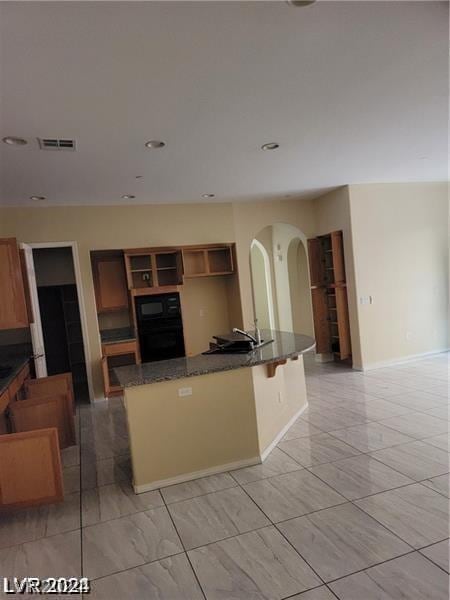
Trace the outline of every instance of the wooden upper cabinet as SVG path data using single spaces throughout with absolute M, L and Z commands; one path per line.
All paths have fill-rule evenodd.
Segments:
M 193 247 L 184 247 L 182 251 L 183 256 L 184 278 L 190 278 L 220 275 L 226 275 L 234 273 L 234 258 L 232 245 L 228 244 L 224 245 L 217 245 Z
M 142 248 L 125 250 L 125 260 L 128 288 L 138 294 L 147 294 L 164 292 L 165 289 L 183 284 L 183 278 L 181 252 L 179 249 L 165 248 Z
M 325 276 L 324 273 L 324 263 L 322 247 L 320 238 L 308 239 L 308 250 L 310 273 L 310 282 L 312 287 L 316 287 L 324 285 Z
M 124 257 L 121 252 L 97 252 L 92 254 L 92 263 L 95 292 L 97 307 L 98 312 L 105 312 L 121 310 L 128 308 L 128 293 Z
M 22 272 L 17 241 L 14 237 L 5 239 L 0 239 L 0 329 L 11 329 L 28 327 L 29 323 L 26 304 Z

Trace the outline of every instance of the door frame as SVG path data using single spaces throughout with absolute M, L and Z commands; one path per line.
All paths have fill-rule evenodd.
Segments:
M 272 330 L 276 330 L 275 324 L 275 320 L 273 300 L 272 278 L 271 275 L 270 259 L 267 251 L 263 244 L 256 239 L 251 240 L 250 251 L 254 246 L 259 250 L 262 255 L 264 264 L 266 294 L 267 298 L 269 322 Z M 252 280 L 252 288 L 253 306 L 255 318 L 256 318 L 256 313 L 255 290 Z M 251 255 L 250 257 L 250 268 L 251 276 L 253 279 L 251 260 Z
M 84 299 L 82 279 L 77 242 L 71 241 L 65 242 L 24 242 L 33 249 L 70 247 L 72 252 L 72 256 L 75 275 L 75 279 L 80 315 L 81 324 L 86 367 L 88 389 L 90 402 L 94 402 L 94 391 L 92 378 L 91 359 L 91 355 L 89 343 L 86 311 Z

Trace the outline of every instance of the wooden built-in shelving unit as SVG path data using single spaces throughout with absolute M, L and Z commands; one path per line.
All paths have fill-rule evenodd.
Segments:
M 316 344 L 316 352 L 323 354 L 333 353 L 337 360 L 349 360 L 351 356 L 351 347 L 344 254 L 342 231 L 336 231 L 329 234 L 316 237 L 308 240 L 312 303 Z

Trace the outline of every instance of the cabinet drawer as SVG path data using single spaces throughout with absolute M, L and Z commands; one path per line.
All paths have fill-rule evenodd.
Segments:
M 102 348 L 103 356 L 113 356 L 122 354 L 133 353 L 137 353 L 137 344 L 135 340 L 130 341 L 106 344 L 102 344 Z
M 22 387 L 26 379 L 28 379 L 30 375 L 30 368 L 28 363 L 23 368 L 12 382 L 9 387 L 9 396 L 12 401 Z
M 9 402 L 9 387 L 7 390 L 3 392 L 0 396 L 0 416 L 5 411 L 7 406 Z

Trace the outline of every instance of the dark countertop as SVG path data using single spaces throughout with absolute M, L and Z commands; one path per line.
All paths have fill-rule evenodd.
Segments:
M 194 356 L 121 367 L 114 370 L 122 387 L 129 387 L 179 379 L 195 376 L 247 367 L 251 367 L 293 357 L 313 349 L 315 345 L 315 340 L 309 336 L 273 330 L 261 330 L 262 339 L 273 339 L 274 342 L 247 354 L 215 354 Z
M 113 343 L 117 343 L 136 340 L 136 336 L 133 328 L 129 327 L 119 328 L 104 330 L 100 331 L 101 342 L 104 344 Z
M 0 394 L 6 390 L 14 379 L 31 358 L 33 353 L 29 344 L 19 344 L 18 345 L 0 346 L 0 365 L 3 367 L 9 366 L 13 369 L 8 376 L 1 378 L 0 376 Z

